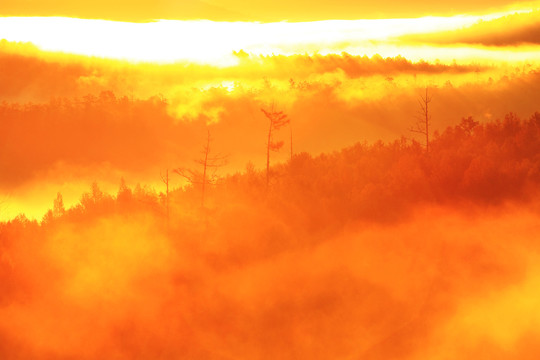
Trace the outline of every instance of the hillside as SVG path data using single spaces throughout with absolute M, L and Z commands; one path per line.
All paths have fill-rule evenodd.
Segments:
M 526 120 L 509 113 L 504 119 L 483 124 L 467 117 L 433 137 L 428 154 L 423 144 L 404 138 L 388 143 L 359 143 L 339 151 L 315 156 L 297 152 L 289 161 L 272 166 L 268 187 L 265 172 L 249 163 L 244 171 L 218 178 L 215 184 L 207 184 L 203 207 L 199 184 L 173 189 L 167 196 L 163 187 L 157 190 L 140 184 L 130 189 L 122 179 L 117 194 L 106 194 L 96 182 L 76 206 L 66 209 L 59 193 L 51 209 L 40 222 L 26 219 L 24 215 L 0 224 L 0 358 L 5 359 L 158 359 L 307 359 L 429 359 L 442 357 L 488 359 L 533 359 L 540 353 L 534 342 L 540 319 L 535 312 L 540 253 L 536 237 L 540 222 L 538 191 L 540 183 L 540 114 L 536 113 Z

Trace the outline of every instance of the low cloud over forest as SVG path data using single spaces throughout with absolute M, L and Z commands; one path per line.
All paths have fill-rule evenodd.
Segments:
M 259 169 L 265 165 L 267 121 L 260 109 L 270 109 L 272 104 L 290 118 L 295 151 L 316 154 L 334 151 L 358 142 L 392 141 L 403 136 L 410 140 L 421 140 L 408 130 L 415 124 L 419 109 L 418 100 L 427 87 L 433 98 L 431 106 L 432 130 L 440 132 L 458 123 L 462 117 L 471 116 L 481 123 L 504 118 L 510 111 L 524 118 L 537 111 L 538 73 L 532 65 L 513 66 L 481 64 L 449 64 L 433 62 L 414 62 L 401 57 L 390 58 L 341 55 L 252 56 L 242 52 L 237 53 L 238 65 L 221 69 L 208 65 L 182 64 L 158 65 L 80 58 L 42 53 L 33 48 L 4 42 L 0 62 L 3 66 L 0 110 L 3 118 L 0 128 L 5 157 L 0 166 L 5 175 L 0 181 L 0 185 L 8 194 L 8 199 L 39 216 L 46 210 L 43 193 L 37 210 L 30 210 L 28 199 L 36 198 L 33 183 L 38 182 L 53 194 L 60 190 L 65 191 L 67 203 L 74 204 L 85 186 L 99 179 L 111 191 L 123 176 L 132 185 L 141 182 L 158 186 L 160 170 L 190 166 L 199 156 L 209 129 L 212 133 L 214 150 L 228 157 L 227 165 L 221 169 L 222 174 L 243 170 L 250 161 Z M 277 141 L 289 141 L 289 130 L 275 133 Z M 272 155 L 277 163 L 288 159 L 286 150 Z M 5 209 L 12 216 L 17 215 L 15 208 Z M 176 187 L 182 186 L 182 180 L 172 179 Z M 74 184 L 69 190 L 63 178 Z
M 198 48 L 210 61 L 147 62 L 46 51 L 29 43 L 0 41 L 0 360 L 110 359 L 404 359 L 536 359 L 540 356 L 538 299 L 540 253 L 536 238 L 540 230 L 540 68 L 537 53 L 537 10 L 489 17 L 390 19 L 372 22 L 273 23 L 149 22 L 150 29 L 206 29 L 204 41 L 214 42 L 216 28 L 239 33 L 244 29 L 257 29 L 259 35 L 296 29 L 295 38 L 246 37 L 252 48 L 217 47 L 227 54 L 228 62 L 220 63 L 203 46 Z M 55 32 L 67 24 L 122 29 L 131 28 L 144 33 L 144 25 L 59 18 Z M 316 37 L 335 27 L 335 38 Z M 388 36 L 380 29 L 395 23 Z M 131 33 L 119 32 L 118 40 Z
M 118 359 L 168 357 L 223 359 L 228 358 L 295 359 L 300 356 L 316 359 L 361 357 L 371 359 L 425 359 L 450 355 L 461 358 L 532 358 L 538 354 L 535 292 L 539 279 L 537 237 L 539 220 L 538 187 L 540 180 L 540 115 L 522 120 L 511 114 L 503 120 L 480 124 L 468 117 L 433 138 L 429 155 L 421 143 L 402 140 L 390 143 L 358 144 L 333 153 L 316 156 L 298 152 L 289 162 L 272 167 L 268 186 L 263 172 L 250 167 L 207 186 L 203 207 L 200 202 L 201 186 L 196 184 L 167 193 L 142 186 L 128 187 L 123 181 L 113 196 L 102 191 L 96 182 L 73 207 L 66 207 L 59 193 L 49 211 L 39 223 L 21 216 L 0 225 L 0 282 L 0 354 L 3 359 L 31 359 L 113 357 Z

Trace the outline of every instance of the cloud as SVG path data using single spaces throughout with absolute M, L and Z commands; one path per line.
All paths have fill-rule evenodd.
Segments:
M 92 2 L 88 1 L 82 1 L 75 4 L 69 1 L 59 0 L 52 0 L 45 5 L 41 2 L 32 0 L 7 1 L 0 12 L 0 16 L 63 16 L 81 18 L 115 20 L 120 21 L 145 22 L 157 19 L 198 19 L 229 20 L 246 20 L 246 16 L 242 14 L 210 3 L 205 1 L 193 0 L 179 2 L 170 0 L 158 0 L 152 3 L 141 1 L 130 1 L 122 0 L 106 1 L 100 0 Z
M 481 21 L 471 26 L 451 31 L 417 35 L 407 35 L 401 38 L 404 41 L 411 41 L 421 43 L 442 44 L 446 45 L 453 44 L 466 44 L 503 47 L 507 46 L 536 45 L 540 44 L 540 11 L 531 11 L 533 12 L 515 14 L 509 15 L 492 20 L 485 21 Z
M 125 62 L 41 52 L 29 44 L 22 45 L 3 41 L 0 44 L 0 63 L 2 67 L 0 79 L 4 85 L 0 90 L 0 99 L 12 101 L 47 101 L 52 97 L 81 97 L 90 93 L 97 94 L 102 91 L 110 91 L 127 96 L 150 97 L 160 93 L 173 98 L 176 93 L 186 93 L 194 88 L 205 89 L 220 87 L 225 83 L 232 84 L 232 90 L 235 86 L 250 87 L 262 85 L 263 78 L 270 82 L 279 81 L 284 82 L 287 87 L 291 78 L 298 81 L 315 80 L 322 76 L 326 76 L 326 81 L 342 81 L 341 74 L 348 78 L 359 78 L 377 75 L 390 76 L 409 74 L 464 74 L 489 70 L 487 65 L 446 64 L 439 62 L 419 61 L 415 62 L 401 56 L 383 58 L 379 55 L 369 56 L 356 56 L 345 53 L 324 55 L 258 56 L 241 51 L 234 53 L 234 57 L 238 60 L 238 64 L 224 68 L 191 63 L 161 64 L 134 64 Z
M 217 65 L 221 68 L 233 65 L 238 61 L 231 53 L 242 51 L 256 55 L 282 54 L 287 55 L 310 54 L 339 54 L 346 52 L 355 55 L 372 55 L 379 54 L 389 58 L 405 54 L 409 60 L 420 60 L 433 61 L 440 59 L 448 63 L 454 60 L 487 58 L 491 60 L 506 60 L 505 52 L 497 52 L 479 47 L 461 47 L 459 52 L 452 47 L 432 46 L 422 38 L 432 36 L 436 40 L 447 32 L 471 25 L 482 19 L 492 19 L 496 15 L 491 14 L 483 16 L 426 17 L 402 19 L 356 20 L 330 20 L 311 22 L 278 22 L 263 24 L 255 22 L 218 22 L 205 20 L 193 21 L 179 21 L 165 20 L 142 24 L 136 23 L 56 17 L 14 17 L 0 18 L 1 37 L 14 42 L 30 42 L 47 51 L 61 51 L 67 53 L 137 62 L 157 62 L 161 63 L 186 62 Z M 537 54 L 528 54 L 524 51 L 513 51 L 518 55 L 538 60 Z M 406 40 L 407 33 L 414 41 Z
M 126 21 L 147 21 L 153 19 L 208 19 L 220 21 L 310 21 L 334 19 L 391 18 L 416 17 L 430 15 L 451 15 L 491 10 L 517 4 L 508 0 L 484 0 L 472 2 L 461 0 L 453 2 L 451 7 L 445 5 L 415 1 L 405 4 L 401 1 L 391 0 L 383 10 L 378 4 L 346 0 L 335 1 L 331 7 L 326 1 L 310 1 L 304 0 L 293 2 L 264 0 L 250 5 L 238 0 L 217 0 L 209 2 L 194 0 L 179 2 L 171 0 L 158 0 L 154 2 L 117 0 L 111 1 L 81 1 L 76 4 L 69 1 L 58 0 L 50 1 L 45 6 L 41 1 L 31 0 L 17 1 L 9 0 L 4 2 L 0 15 L 7 16 L 55 16 L 59 15 L 72 17 L 106 19 Z
M 225 68 L 182 63 L 169 65 L 139 64 L 46 53 L 4 42 L 4 50 L 0 55 L 2 86 L 0 93 L 5 102 L 0 104 L 3 120 L 0 126 L 0 137 L 3 148 L 0 166 L 3 175 L 0 187 L 11 194 L 9 213 L 14 216 L 21 211 L 40 214 L 28 205 L 39 200 L 39 210 L 47 207 L 58 190 L 71 194 L 69 203 L 73 203 L 90 183 L 97 180 L 109 190 L 115 191 L 122 176 L 131 184 L 139 182 L 154 184 L 159 190 L 159 174 L 168 168 L 191 167 L 199 157 L 209 128 L 213 139 L 212 148 L 219 154 L 228 155 L 228 165 L 219 170 L 223 174 L 243 170 L 249 161 L 259 168 L 265 167 L 267 120 L 259 109 L 270 107 L 272 103 L 291 118 L 294 151 L 316 154 L 334 151 L 358 142 L 391 141 L 402 136 L 416 138 L 408 129 L 414 124 L 418 106 L 417 99 L 427 84 L 434 98 L 432 105 L 433 130 L 440 131 L 470 115 L 480 121 L 501 118 L 508 112 L 514 112 L 525 118 L 537 111 L 538 73 L 534 67 L 466 65 L 458 63 L 414 62 L 402 57 L 389 58 L 340 55 L 255 56 L 239 52 L 239 65 Z M 275 141 L 284 141 L 287 151 L 290 138 L 290 128 L 276 133 Z M 287 161 L 291 155 L 285 150 L 272 154 L 272 163 Z M 35 185 L 40 183 L 39 189 L 50 189 L 50 194 L 37 196 Z M 182 180 L 173 177 L 174 186 L 182 186 Z M 65 184 L 77 184 L 78 191 Z
M 299 353 L 312 359 L 347 357 L 385 359 L 396 355 L 408 360 L 439 357 L 450 353 L 460 358 L 475 353 L 487 343 L 483 335 L 488 334 L 490 349 L 504 348 L 509 358 L 526 350 L 536 353 L 534 323 L 511 321 L 533 310 L 536 302 L 519 291 L 533 294 L 538 282 L 534 270 L 539 256 L 530 250 L 539 214 L 515 209 L 480 210 L 476 216 L 443 208 L 417 208 L 414 216 L 387 224 L 356 224 L 323 233 L 306 228 L 297 216 L 288 216 L 279 209 L 239 197 L 233 203 L 222 204 L 207 221 L 206 231 L 201 219 L 188 215 L 185 208 L 168 233 L 161 218 L 148 212 L 110 215 L 93 215 L 56 221 L 44 231 L 29 226 L 17 229 L 17 223 L 2 228 L 11 241 L 2 245 L 2 251 L 12 262 L 0 261 L 4 302 L 0 304 L 0 356 L 8 360 L 24 357 L 93 359 L 97 357 L 133 358 L 134 353 L 149 359 L 164 353 L 189 359 L 209 358 L 265 358 L 296 359 Z M 7 284 L 16 279 L 17 286 L 11 291 Z M 495 312 L 500 326 L 491 324 Z M 516 301 L 527 304 L 516 308 Z

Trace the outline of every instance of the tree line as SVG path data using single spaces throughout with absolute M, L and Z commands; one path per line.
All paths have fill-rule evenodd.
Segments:
M 504 119 L 481 123 L 470 117 L 462 118 L 458 124 L 433 134 L 428 154 L 423 143 L 403 138 L 391 142 L 359 143 L 336 152 L 313 156 L 304 152 L 297 153 L 288 161 L 258 171 L 250 162 L 243 171 L 219 177 L 210 171 L 223 159 L 210 154 L 210 137 L 208 137 L 198 171 L 176 170 L 179 174 L 193 178 L 189 186 L 160 192 L 140 185 L 130 189 L 122 179 L 116 195 L 105 194 L 95 182 L 90 192 L 84 193 L 78 205 L 65 210 L 60 193 L 55 200 L 53 208 L 44 216 L 43 223 L 49 223 L 64 217 L 75 219 L 121 212 L 150 212 L 165 218 L 170 211 L 171 221 L 180 214 L 179 208 L 224 211 L 234 204 L 241 203 L 256 207 L 271 204 L 289 207 L 294 206 L 314 221 L 333 222 L 352 221 L 361 219 L 388 220 L 399 216 L 420 203 L 493 205 L 509 201 L 532 201 L 536 199 L 540 178 L 540 113 L 537 113 L 524 120 L 512 113 L 507 114 Z M 273 175 L 269 181 L 269 171 Z

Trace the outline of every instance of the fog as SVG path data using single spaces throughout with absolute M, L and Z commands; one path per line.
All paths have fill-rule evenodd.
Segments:
M 0 42 L 0 345 L 0 359 L 62 360 L 75 359 L 407 359 L 536 359 L 540 355 L 539 326 L 540 253 L 537 240 L 540 229 L 540 115 L 538 111 L 539 75 L 537 60 L 517 61 L 510 55 L 526 58 L 536 35 L 525 36 L 526 25 L 535 27 L 536 12 L 474 25 L 438 39 L 426 38 L 427 48 L 469 46 L 469 51 L 496 52 L 491 60 L 449 61 L 400 56 L 334 54 L 258 55 L 239 50 L 231 54 L 236 63 L 225 67 L 180 62 L 172 64 L 137 63 L 44 52 L 29 44 Z M 507 37 L 498 40 L 474 29 L 491 34 L 501 24 L 512 25 Z
M 535 243 L 540 221 L 537 210 L 508 206 L 464 211 L 438 207 L 419 208 L 394 223 L 356 222 L 342 227 L 310 232 L 294 219 L 284 220 L 264 206 L 247 209 L 232 205 L 230 209 L 221 209 L 203 226 L 186 215 L 175 222 L 168 234 L 161 219 L 146 213 L 106 216 L 82 220 L 59 220 L 40 230 L 27 223 L 25 231 L 17 232 L 16 225 L 4 227 L 2 242 L 2 299 L 0 309 L 0 352 L 3 359 L 92 359 L 99 357 L 122 359 L 191 358 L 195 359 L 256 358 L 315 358 L 426 359 L 444 357 L 514 358 L 538 353 L 535 343 L 539 318 L 535 315 L 540 256 Z

